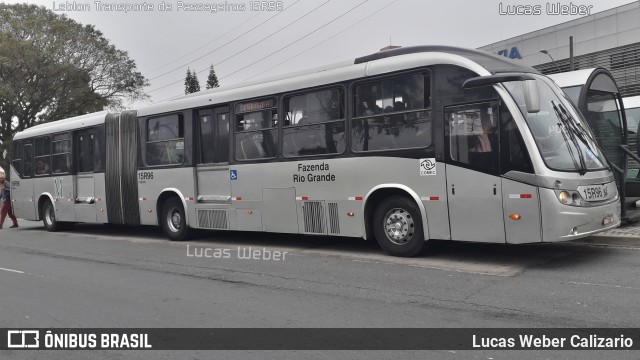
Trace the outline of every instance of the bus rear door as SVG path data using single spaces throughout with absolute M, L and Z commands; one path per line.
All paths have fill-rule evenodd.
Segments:
M 92 129 L 88 130 L 77 131 L 75 140 L 77 148 L 76 154 L 77 174 L 75 177 L 75 211 L 76 221 L 92 223 L 97 222 L 95 203 L 94 165 L 95 139 L 95 130 Z

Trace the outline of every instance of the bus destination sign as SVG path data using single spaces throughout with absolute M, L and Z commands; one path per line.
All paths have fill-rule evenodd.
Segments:
M 273 108 L 275 106 L 274 99 L 267 99 L 263 100 L 255 101 L 250 102 L 240 103 L 236 105 L 236 112 L 239 113 L 260 110 L 269 108 Z

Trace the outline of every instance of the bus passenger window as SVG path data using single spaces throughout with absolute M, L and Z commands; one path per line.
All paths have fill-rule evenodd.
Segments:
M 35 144 L 35 175 L 47 175 L 50 173 L 51 151 L 51 142 L 49 136 L 44 136 L 36 139 Z
M 52 144 L 53 144 L 52 159 L 52 168 L 54 174 L 59 174 L 68 173 L 70 169 L 70 144 L 69 133 L 64 133 L 60 134 L 53 135 Z
M 418 148 L 430 146 L 432 142 L 432 125 L 430 108 L 430 77 L 428 73 L 417 73 L 377 81 L 356 86 L 354 95 L 355 107 L 355 113 L 351 123 L 351 142 L 352 150 L 358 152 Z
M 343 89 L 328 89 L 302 95 L 298 95 L 285 98 L 284 103 L 284 109 L 286 118 L 283 133 L 283 156 L 288 157 L 342 153 L 346 149 L 345 128 L 345 114 L 344 93 Z
M 23 150 L 23 162 L 24 160 L 23 169 L 23 177 L 25 178 L 34 176 L 33 175 L 33 148 L 32 144 L 29 143 L 24 145 Z
M 277 121 L 278 117 L 274 99 L 266 99 L 268 100 L 255 101 L 236 104 L 236 120 L 235 127 L 236 131 L 235 138 L 235 158 L 238 160 L 248 160 L 273 158 L 277 156 L 278 144 L 278 140 Z
M 20 140 L 14 140 L 13 142 L 11 158 L 12 156 L 12 163 L 15 170 L 19 176 L 22 174 L 22 153 L 21 151 L 22 149 Z
M 445 109 L 445 117 L 447 122 L 449 138 L 449 156 L 451 160 L 467 165 L 478 170 L 493 173 L 498 171 L 498 124 L 497 107 L 489 103 L 483 103 L 449 108 Z
M 155 118 L 147 119 L 147 138 L 145 156 L 147 165 L 151 166 L 172 165 L 181 165 L 184 161 L 184 122 L 181 114 L 173 114 Z
M 533 173 L 533 167 L 526 147 L 522 138 L 519 130 L 510 113 L 506 107 L 501 107 L 502 136 L 501 147 L 501 163 L 500 168 L 502 174 L 507 173 L 509 171 L 519 171 L 529 173 Z

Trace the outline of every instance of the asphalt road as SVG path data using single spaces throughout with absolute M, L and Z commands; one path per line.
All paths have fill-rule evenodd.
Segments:
M 193 242 L 171 243 L 154 227 L 134 228 L 79 225 L 67 232 L 47 233 L 40 224 L 22 221 L 20 228 L 0 230 L 0 327 L 25 328 L 62 327 L 458 327 L 637 327 L 640 322 L 640 276 L 640 248 L 604 247 L 575 244 L 547 244 L 516 246 L 441 242 L 422 257 L 407 259 L 388 257 L 373 243 L 357 239 L 214 232 L 201 233 Z M 488 359 L 529 358 L 639 358 L 637 353 L 532 351 L 340 352 L 199 352 L 177 353 L 105 351 L 83 352 L 55 351 L 44 356 L 43 352 L 3 351 L 0 358 L 114 358 L 195 359 L 218 358 L 314 358 L 436 358 L 451 359 L 474 358 Z M 238 254 L 250 248 L 270 251 L 270 259 L 239 259 Z M 229 258 L 211 258 L 194 256 L 205 252 L 209 255 L 229 253 Z M 272 259 L 275 251 L 280 251 L 279 261 Z

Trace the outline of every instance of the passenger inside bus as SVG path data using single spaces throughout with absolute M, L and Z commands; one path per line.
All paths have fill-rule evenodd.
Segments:
M 491 122 L 490 116 L 482 111 L 480 116 L 481 120 L 481 125 L 482 133 L 476 136 L 475 143 L 472 147 L 472 152 L 479 153 L 484 153 L 492 151 L 492 142 L 494 142 L 494 128 Z
M 469 159 L 471 163 L 486 169 L 495 169 L 495 158 L 494 149 L 497 149 L 496 142 L 496 124 L 493 124 L 490 113 L 485 109 L 480 110 L 480 119 L 481 127 L 480 132 L 475 137 L 471 137 L 469 147 Z
M 49 172 L 49 167 L 48 165 L 45 161 L 41 160 L 37 160 L 36 165 L 36 175 L 41 175 L 48 174 Z

